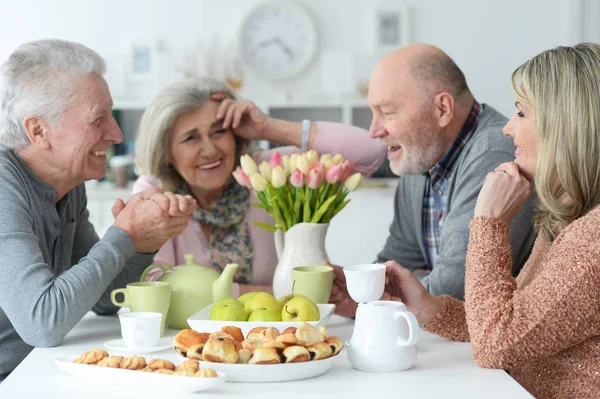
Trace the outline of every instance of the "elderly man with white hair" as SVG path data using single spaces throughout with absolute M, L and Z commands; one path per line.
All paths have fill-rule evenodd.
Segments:
M 0 68 L 2 81 L 0 90 L 0 227 L 0 381 L 17 366 L 35 346 L 56 346 L 87 312 L 92 310 L 98 314 L 114 314 L 119 309 L 111 304 L 109 295 L 112 290 L 138 280 L 143 269 L 151 262 L 156 251 L 170 238 L 179 234 L 187 225 L 196 203 L 191 197 L 165 193 L 158 189 L 151 189 L 135 195 L 126 203 L 119 199 L 111 209 L 116 220 L 100 240 L 89 220 L 84 181 L 103 177 L 106 171 L 106 152 L 110 145 L 122 142 L 122 134 L 111 114 L 112 98 L 103 76 L 106 68 L 103 59 L 95 52 L 80 44 L 56 40 L 45 40 L 22 44 Z

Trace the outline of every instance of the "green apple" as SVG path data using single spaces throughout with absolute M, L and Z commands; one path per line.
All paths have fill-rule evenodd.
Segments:
M 259 292 L 254 296 L 250 299 L 245 301 L 244 308 L 248 314 L 251 314 L 255 309 L 271 307 L 281 312 L 281 306 L 279 302 L 271 295 L 265 292 Z
M 282 321 L 292 321 L 296 322 L 305 321 L 318 321 L 320 318 L 320 314 L 319 309 L 315 303 L 307 297 L 294 295 L 295 296 L 286 303 L 281 311 L 281 315 Z
M 225 298 L 215 303 L 211 309 L 210 314 L 210 320 L 231 321 L 247 321 L 248 317 L 248 313 L 244 309 L 243 305 L 237 300 L 233 298 Z
M 248 319 L 249 322 L 256 322 L 260 321 L 265 322 L 282 322 L 281 314 L 278 310 L 271 307 L 267 307 L 265 308 L 258 308 L 253 311 Z
M 260 292 L 249 292 L 239 296 L 237 300 L 243 305 L 245 305 L 245 302 L 251 299 L 259 293 Z
M 281 305 L 283 307 L 288 301 L 294 297 L 303 297 L 307 298 L 304 295 L 300 294 L 289 294 L 279 298 L 278 301 Z

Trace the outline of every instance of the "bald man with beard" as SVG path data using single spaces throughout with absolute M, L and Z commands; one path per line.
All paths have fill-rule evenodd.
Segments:
M 468 246 L 469 228 L 478 195 L 487 175 L 502 163 L 513 161 L 515 148 L 511 139 L 503 135 L 502 130 L 508 119 L 490 106 L 477 101 L 469 89 L 464 74 L 450 57 L 437 47 L 425 44 L 413 44 L 394 51 L 382 59 L 373 70 L 369 84 L 368 105 L 374 113 L 369 135 L 387 145 L 391 171 L 400 177 L 397 187 L 389 236 L 382 251 L 377 255 L 376 263 L 393 260 L 414 273 L 432 295 L 446 294 L 460 300 L 464 299 L 465 260 Z M 533 204 L 531 198 L 511 223 L 512 274 L 516 276 L 530 253 L 536 235 L 532 221 Z M 334 286 L 330 302 L 337 304 L 336 313 L 345 316 L 354 316 L 357 304 L 348 296 L 342 268 L 335 266 Z

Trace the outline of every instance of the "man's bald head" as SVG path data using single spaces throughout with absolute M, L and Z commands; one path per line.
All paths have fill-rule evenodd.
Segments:
M 418 43 L 406 46 L 389 54 L 380 61 L 374 71 L 389 76 L 393 76 L 397 79 L 409 79 L 413 81 L 417 90 L 428 98 L 433 94 L 444 91 L 448 92 L 457 99 L 466 93 L 470 93 L 464 74 L 452 59 L 440 49 L 432 45 Z

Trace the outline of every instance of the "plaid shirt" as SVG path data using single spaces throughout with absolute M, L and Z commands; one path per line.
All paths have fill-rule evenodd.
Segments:
M 423 199 L 422 222 L 422 237 L 425 250 L 427 267 L 431 270 L 435 266 L 436 260 L 440 250 L 440 233 L 442 229 L 447 210 L 448 190 L 449 183 L 452 175 L 452 168 L 458 158 L 464 146 L 472 136 L 476 126 L 481 107 L 479 103 L 475 100 L 470 113 L 453 144 L 440 161 L 435 165 L 425 174 L 426 180 Z

